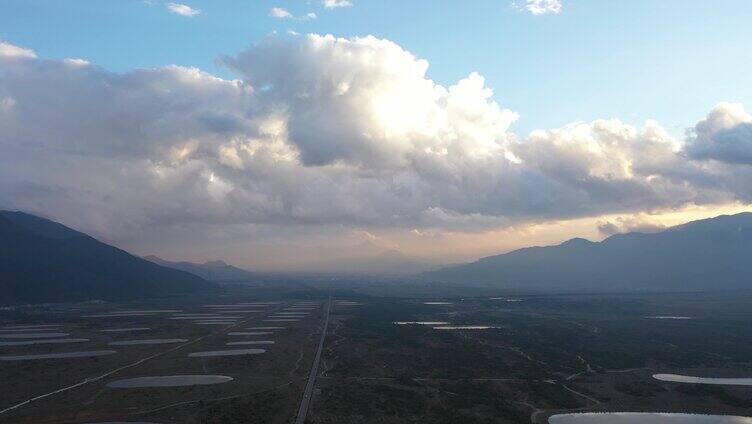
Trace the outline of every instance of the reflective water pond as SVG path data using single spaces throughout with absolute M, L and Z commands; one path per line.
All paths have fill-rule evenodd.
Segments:
M 650 413 L 620 412 L 618 413 L 587 413 L 565 414 L 555 415 L 549 418 L 549 424 L 752 424 L 752 418 L 748 417 L 673 413 Z
M 219 318 L 223 318 L 222 315 L 189 315 L 191 316 L 174 317 L 170 317 L 170 319 L 184 320 L 188 320 L 188 321 L 196 319 L 206 319 Z
M 7 325 L 2 328 L 5 329 L 10 330 L 23 329 L 27 329 L 31 331 L 34 329 L 48 329 L 52 327 L 62 327 L 62 324 L 35 324 L 33 325 Z
M 662 381 L 699 384 L 724 385 L 735 385 L 752 386 L 752 378 L 724 378 L 702 377 L 672 374 L 656 374 L 652 377 Z
M 441 326 L 433 327 L 433 329 L 442 330 L 483 330 L 492 328 L 491 326 L 479 325 L 467 325 L 465 326 Z
M 123 328 L 102 329 L 101 332 L 106 332 L 115 333 L 122 332 L 143 331 L 150 330 L 150 328 L 148 327 L 125 327 Z
M 227 304 L 209 305 L 205 305 L 202 307 L 209 308 L 233 308 L 256 307 L 266 307 L 272 305 L 265 303 L 239 303 L 237 304 Z
M 140 422 L 126 421 L 128 422 L 122 421 L 119 421 L 115 422 L 104 422 L 88 423 L 85 424 L 156 424 L 158 423 L 148 422 L 144 422 L 138 421 Z
M 181 310 L 177 310 L 163 309 L 161 310 L 124 310 L 112 311 L 112 313 L 123 314 L 131 314 L 152 313 L 178 313 L 183 311 Z
M 190 357 L 212 357 L 229 356 L 252 355 L 261 354 L 267 351 L 264 349 L 236 349 L 232 350 L 222 350 L 214 351 L 194 352 L 187 355 Z
M 186 339 L 181 339 L 178 338 L 174 339 L 151 339 L 131 340 L 117 341 L 108 343 L 111 346 L 120 346 L 143 345 L 168 344 L 171 343 L 183 343 L 189 341 Z
M 21 355 L 0 355 L 0 360 L 7 361 L 39 360 L 42 359 L 58 359 L 77 358 L 101 356 L 114 354 L 117 351 L 109 350 L 101 350 L 97 351 L 66 352 L 62 353 L 39 354 Z
M 221 320 L 233 320 L 245 318 L 243 316 L 239 316 L 235 315 L 232 316 L 228 315 L 219 315 L 221 316 L 213 317 L 214 318 Z M 196 319 L 205 319 L 205 317 L 199 317 L 197 318 L 193 318 Z
M 47 332 L 60 331 L 61 329 L 57 327 L 37 327 L 33 328 L 20 328 L 4 329 L 0 329 L 0 334 L 8 334 L 16 332 L 28 332 L 26 333 L 34 332 Z
M 169 376 L 161 376 L 141 377 L 117 380 L 107 383 L 106 387 L 115 388 L 136 388 L 159 387 L 178 387 L 198 385 L 207 385 L 225 383 L 233 380 L 232 377 L 217 375 L 173 375 Z
M 647 316 L 644 318 L 648 319 L 652 319 L 671 320 L 688 320 L 692 319 L 691 317 L 687 316 Z
M 70 335 L 69 333 L 55 332 L 36 332 L 34 333 L 18 333 L 0 334 L 0 338 L 18 339 L 37 338 L 49 338 L 64 337 Z
M 223 310 L 221 311 L 225 313 L 238 314 L 244 314 L 257 313 L 264 312 L 261 310 Z
M 21 346 L 33 345 L 40 344 L 64 344 L 69 343 L 88 342 L 90 339 L 80 338 L 55 338 L 51 339 L 39 339 L 19 341 L 5 342 L 0 342 L 0 347 Z

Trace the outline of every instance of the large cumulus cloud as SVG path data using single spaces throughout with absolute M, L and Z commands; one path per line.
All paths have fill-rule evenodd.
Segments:
M 0 43 L 0 205 L 44 213 L 115 239 L 136 234 L 148 237 L 152 228 L 198 226 L 220 232 L 225 228 L 264 226 L 268 228 L 310 227 L 383 228 L 473 230 L 499 227 L 518 222 L 586 216 L 750 199 L 750 118 L 740 105 L 720 104 L 695 129 L 687 142 L 672 139 L 657 122 L 648 121 L 641 129 L 613 119 L 577 123 L 520 136 L 509 131 L 518 115 L 498 103 L 481 75 L 475 72 L 447 87 L 427 78 L 428 63 L 387 40 L 370 37 L 348 39 L 311 35 L 302 37 L 268 39 L 220 62 L 237 72 L 239 80 L 224 80 L 193 68 L 174 66 L 118 74 L 78 59 L 57 61 L 38 58 L 32 50 Z
M 273 38 L 222 61 L 238 71 L 246 83 L 258 88 L 257 97 L 272 113 L 277 113 L 285 122 L 290 142 L 298 148 L 302 165 L 326 165 L 337 161 L 372 168 L 405 166 L 416 152 L 428 151 L 480 155 L 491 153 L 497 150 L 516 114 L 501 107 L 491 99 L 492 93 L 485 85 L 484 78 L 475 72 L 447 89 L 426 78 L 428 63 L 415 57 L 392 42 L 371 37 L 343 39 L 327 36 L 310 35 L 303 40 Z
M 712 109 L 706 118 L 697 124 L 691 133 L 687 150 L 690 156 L 697 159 L 711 159 L 732 164 L 739 164 L 752 165 L 752 116 L 746 112 L 741 104 L 731 103 L 721 103 Z

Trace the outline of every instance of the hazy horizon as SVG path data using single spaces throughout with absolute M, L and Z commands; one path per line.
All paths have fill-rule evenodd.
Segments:
M 504 234 L 511 238 L 499 243 L 492 243 L 476 253 L 459 256 L 422 256 L 401 251 L 398 247 L 373 243 L 366 241 L 358 244 L 337 246 L 328 250 L 329 256 L 308 259 L 306 251 L 284 252 L 296 258 L 295 263 L 290 266 L 258 265 L 247 265 L 222 257 L 197 257 L 191 260 L 184 257 L 165 257 L 154 255 L 164 260 L 197 262 L 201 263 L 216 260 L 221 260 L 251 271 L 272 272 L 350 273 L 355 269 L 345 261 L 366 265 L 367 269 L 354 273 L 373 274 L 384 274 L 374 269 L 384 264 L 381 260 L 383 255 L 401 255 L 405 261 L 424 263 L 426 269 L 462 263 L 468 263 L 489 256 L 502 254 L 526 247 L 557 245 L 573 238 L 584 238 L 591 241 L 600 241 L 612 235 L 627 232 L 655 232 L 697 220 L 745 212 L 752 212 L 752 208 L 739 205 L 733 205 L 711 211 L 702 209 L 666 213 L 651 221 L 635 220 L 631 217 L 617 216 L 610 220 L 585 218 L 574 221 L 548 222 L 528 226 L 521 230 L 514 228 L 497 231 L 496 234 Z M 521 239 L 517 237 L 521 232 L 529 237 Z M 151 255 L 147 253 L 141 256 Z

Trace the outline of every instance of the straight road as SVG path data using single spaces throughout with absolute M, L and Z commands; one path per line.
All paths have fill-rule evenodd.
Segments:
M 318 373 L 318 369 L 327 331 L 331 307 L 331 298 L 328 299 L 326 315 L 318 347 L 304 392 L 295 423 L 298 424 L 304 424 L 309 407 L 315 385 L 315 380 Z

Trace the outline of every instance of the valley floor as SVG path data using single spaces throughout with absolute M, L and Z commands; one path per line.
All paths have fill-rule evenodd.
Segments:
M 0 423 L 86 423 L 115 421 L 169 423 L 294 423 L 322 334 L 330 295 L 331 313 L 305 423 L 546 423 L 550 415 L 566 412 L 605 411 L 680 412 L 752 416 L 752 387 L 679 383 L 656 380 L 652 374 L 667 373 L 709 377 L 752 377 L 752 298 L 749 294 L 598 295 L 442 298 L 378 297 L 302 286 L 277 290 L 235 286 L 212 298 L 185 298 L 123 304 L 99 303 L 56 305 L 0 312 Z M 119 388 L 112 383 L 122 379 L 174 375 L 227 376 L 233 380 L 217 384 L 176 387 Z M 90 357 L 22 360 L 24 355 L 115 351 Z M 199 353 L 243 349 L 264 349 L 231 356 L 195 356 Z M 68 342 L 22 343 L 56 338 L 76 340 Z

